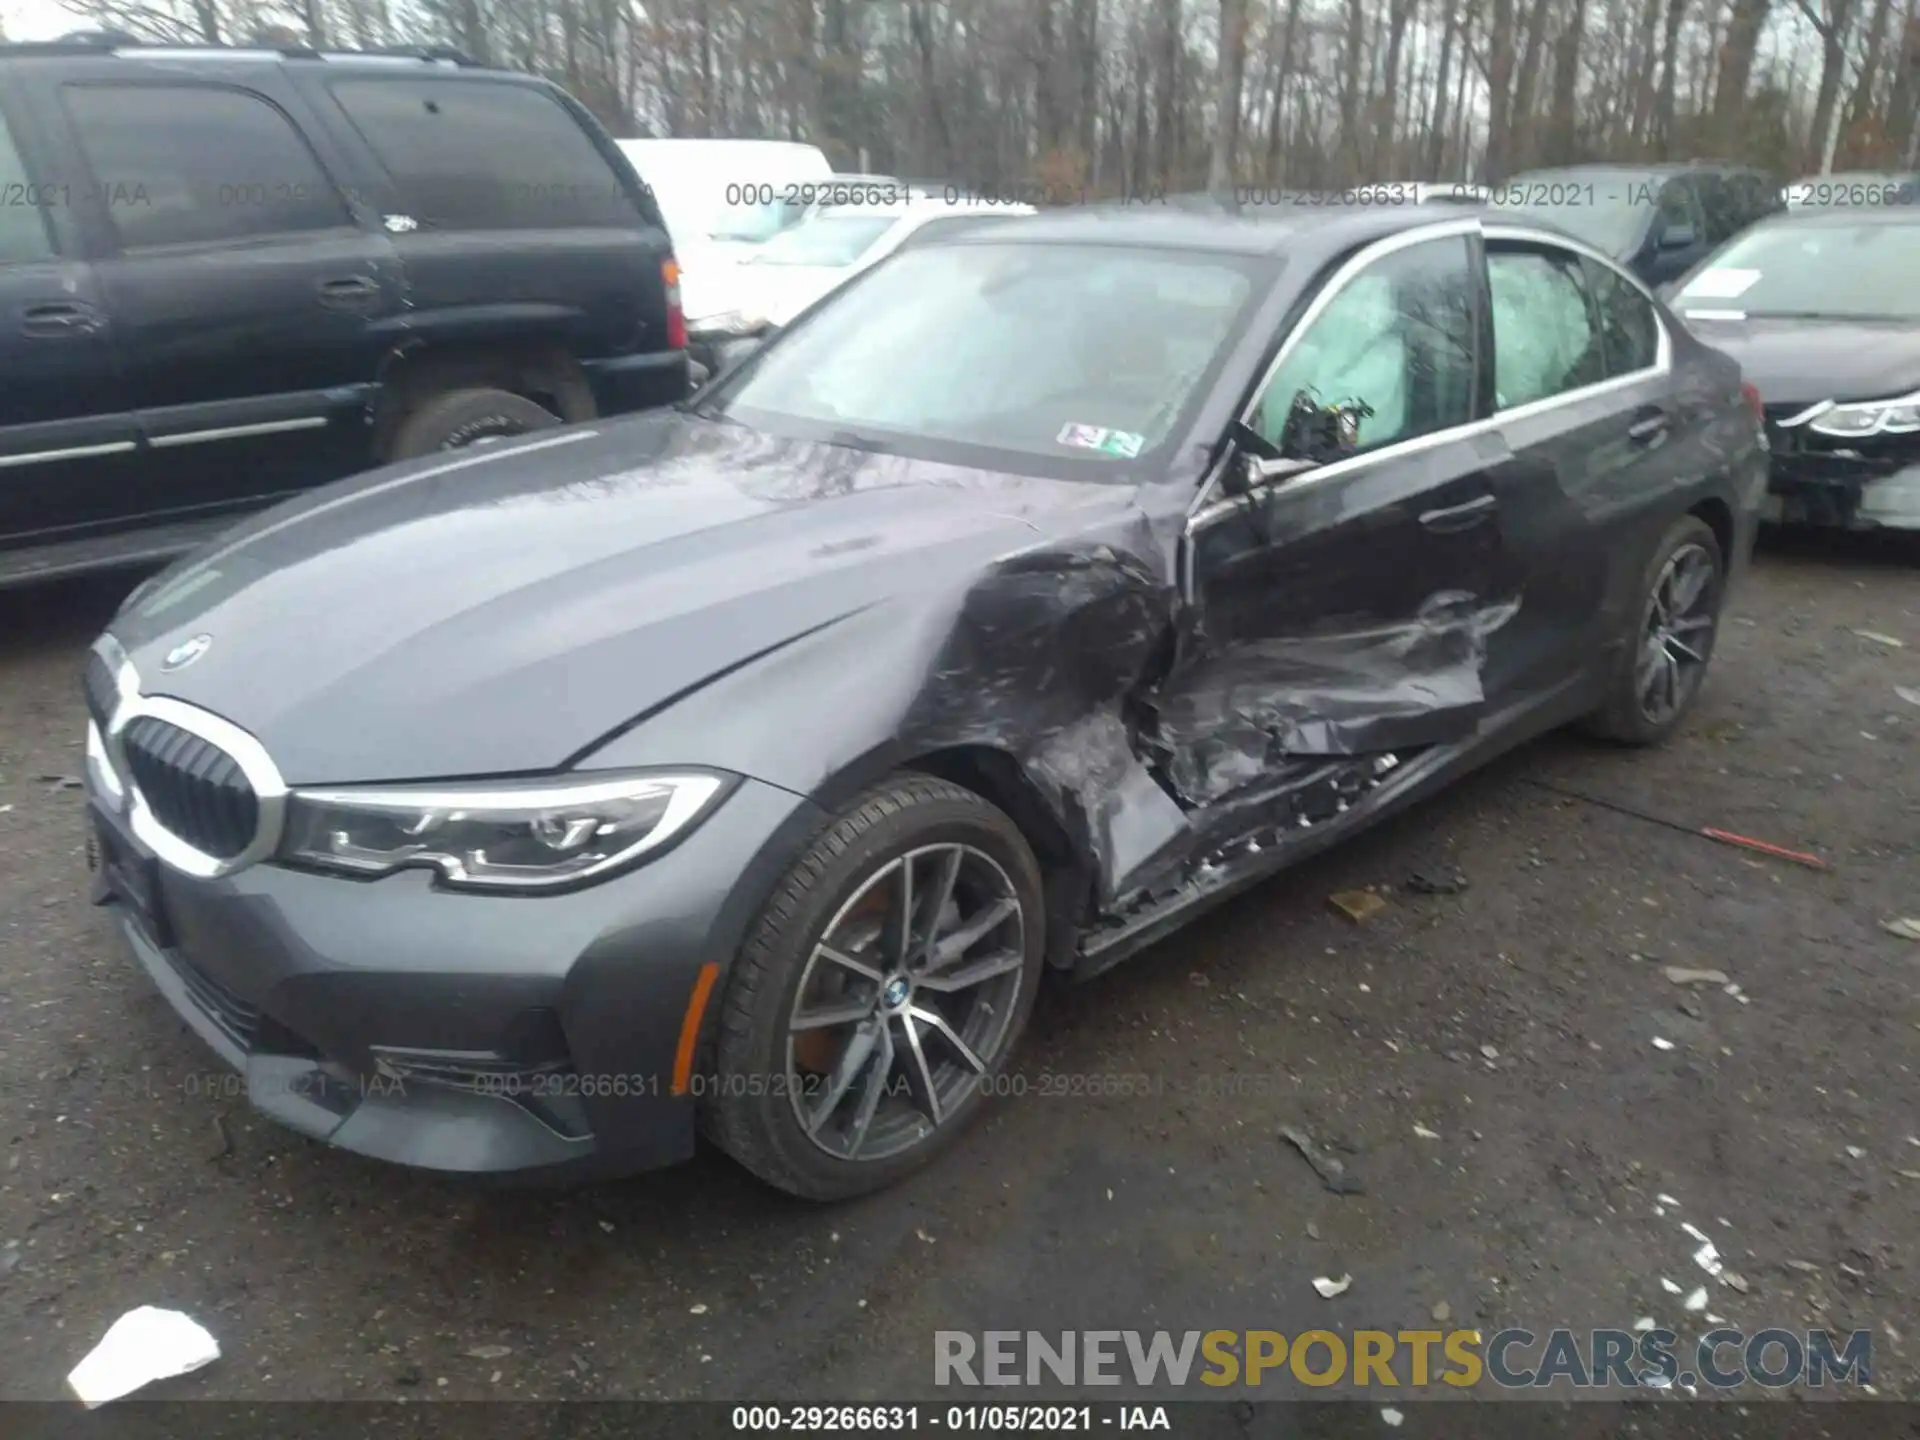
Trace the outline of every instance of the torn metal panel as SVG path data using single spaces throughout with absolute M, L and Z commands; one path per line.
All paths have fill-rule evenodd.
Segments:
M 1153 703 L 1158 718 L 1153 737 L 1173 787 L 1187 804 L 1208 805 L 1282 775 L 1289 757 L 1363 755 L 1449 743 L 1470 735 L 1483 716 L 1486 637 L 1517 614 L 1518 602 L 1484 603 L 1460 591 L 1434 594 L 1407 620 L 1339 631 L 1252 642 L 1198 662 Z

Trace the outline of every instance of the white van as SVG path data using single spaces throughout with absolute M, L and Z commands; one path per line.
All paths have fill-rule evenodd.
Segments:
M 678 251 L 704 253 L 704 258 L 736 259 L 798 220 L 813 203 L 812 185 L 833 175 L 831 164 L 818 146 L 794 142 L 764 140 L 675 138 L 619 141 L 620 146 L 659 203 Z

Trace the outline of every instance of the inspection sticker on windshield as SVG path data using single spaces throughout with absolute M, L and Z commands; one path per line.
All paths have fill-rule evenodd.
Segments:
M 1089 449 L 1120 458 L 1135 458 L 1143 450 L 1145 437 L 1138 434 L 1096 426 L 1068 423 L 1057 436 L 1057 444 Z
M 1733 299 L 1743 294 L 1761 278 L 1761 271 L 1747 268 L 1713 267 L 1703 271 L 1685 286 L 1685 293 L 1690 298 Z

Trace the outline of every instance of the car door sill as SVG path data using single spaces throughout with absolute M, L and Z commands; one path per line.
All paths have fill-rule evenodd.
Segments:
M 1070 972 L 1076 981 L 1090 980 L 1185 926 L 1201 914 L 1443 787 L 1446 783 L 1575 718 L 1589 707 L 1591 677 L 1583 674 L 1483 719 L 1473 736 L 1450 745 L 1436 746 L 1401 764 L 1350 809 L 1310 828 L 1277 832 L 1267 844 L 1262 831 L 1251 838 L 1262 841 L 1261 847 L 1202 867 L 1181 889 L 1110 924 L 1084 929 Z M 1224 850 L 1247 845 L 1246 836 Z

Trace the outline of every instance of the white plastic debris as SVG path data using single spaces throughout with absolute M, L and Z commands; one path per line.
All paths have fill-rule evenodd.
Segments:
M 1352 1275 L 1343 1273 L 1342 1277 L 1337 1281 L 1324 1276 L 1313 1279 L 1312 1284 L 1322 1298 L 1333 1298 L 1345 1292 L 1352 1283 Z
M 1402 1424 L 1404 1416 L 1398 1409 L 1391 1407 L 1384 1407 L 1381 1411 L 1381 1419 L 1389 1428 L 1397 1428 Z
M 1708 1293 L 1705 1287 L 1698 1287 L 1688 1295 L 1683 1303 L 1686 1310 L 1695 1313 L 1704 1311 L 1707 1303 Z
M 1430 1140 L 1437 1140 L 1441 1138 L 1439 1133 L 1420 1124 L 1416 1123 L 1413 1128 L 1415 1135 L 1419 1138 Z
M 1852 633 L 1864 639 L 1893 648 L 1904 648 L 1904 643 L 1901 639 L 1879 632 L 1863 629 L 1855 629 Z
M 69 1374 L 68 1384 L 89 1409 L 132 1393 L 150 1383 L 198 1370 L 219 1357 L 219 1344 L 207 1330 L 180 1312 L 144 1306 L 124 1314 L 108 1330 L 97 1345 Z
M 1677 1295 L 1682 1293 L 1682 1287 L 1670 1279 L 1662 1277 L 1660 1282 L 1662 1287 L 1667 1293 Z
M 1660 1193 L 1656 1197 L 1657 1202 L 1662 1205 L 1673 1208 L 1680 1208 L 1680 1202 L 1672 1196 L 1664 1193 Z
M 1652 1043 L 1655 1048 L 1664 1051 L 1672 1051 L 1675 1047 L 1673 1042 L 1663 1037 L 1657 1036 L 1652 1039 Z
M 1656 1322 L 1652 1317 L 1641 1317 L 1634 1322 L 1633 1331 L 1642 1333 L 1649 1332 L 1655 1328 Z
M 1695 1263 L 1710 1275 L 1717 1277 L 1722 1273 L 1722 1265 L 1716 1247 L 1709 1241 L 1700 1246 L 1693 1256 Z

